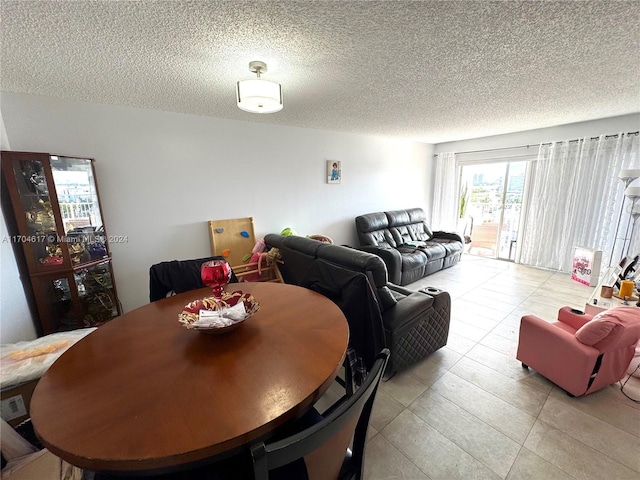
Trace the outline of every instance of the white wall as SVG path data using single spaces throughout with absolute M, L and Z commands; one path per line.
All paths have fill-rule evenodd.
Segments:
M 24 292 L 13 250 L 13 246 L 10 241 L 4 217 L 0 212 L 0 343 L 12 343 L 16 341 L 36 338 L 36 332 Z M 9 149 L 9 143 L 7 138 L 3 119 L 0 112 L 0 149 L 5 150 Z
M 2 91 L 1 109 L 12 150 L 43 152 L 96 158 L 96 171 L 107 234 L 128 236 L 127 243 L 111 244 L 118 292 L 126 312 L 148 302 L 148 269 L 153 264 L 165 260 L 194 258 L 210 255 L 207 220 L 253 216 L 257 236 L 291 227 L 302 235 L 320 233 L 331 236 L 337 244 L 357 244 L 353 217 L 359 214 L 382 210 L 422 207 L 430 213 L 433 178 L 433 145 L 352 135 L 115 106 L 91 104 Z M 343 172 L 341 185 L 328 185 L 325 178 L 326 160 L 341 160 Z M 8 321 L 3 315 L 2 324 Z
M 5 224 L 4 217 L 0 214 L 0 233 L 2 240 L 0 244 L 0 343 L 12 343 L 16 341 L 36 338 L 36 333 L 16 263 L 11 243 L 5 240 L 9 235 Z

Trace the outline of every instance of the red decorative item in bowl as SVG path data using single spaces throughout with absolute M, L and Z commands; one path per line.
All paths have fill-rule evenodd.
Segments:
M 201 279 L 206 286 L 212 287 L 213 296 L 217 299 L 221 298 L 223 287 L 231 280 L 231 268 L 226 260 L 222 259 L 215 259 L 203 263 L 201 266 Z
M 178 316 L 179 322 L 186 328 L 200 331 L 204 333 L 215 334 L 226 333 L 238 327 L 246 320 L 255 314 L 259 310 L 260 305 L 252 295 L 239 291 L 235 291 L 230 293 L 224 292 L 219 299 L 212 297 L 208 297 L 191 302 L 185 306 L 183 310 Z M 201 310 L 217 311 L 236 306 L 239 302 L 243 302 L 246 316 L 240 320 L 225 319 L 225 325 L 213 325 L 205 327 L 194 325 L 199 319 L 199 315 Z

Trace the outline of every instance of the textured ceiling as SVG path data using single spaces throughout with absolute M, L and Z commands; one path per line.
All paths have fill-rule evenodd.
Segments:
M 0 80 L 2 89 L 86 101 L 352 133 L 388 136 L 434 143 L 499 134 L 640 112 L 640 1 L 502 1 L 133 1 L 1 1 L 2 37 Z M 251 60 L 266 61 L 269 71 L 262 77 L 282 83 L 285 109 L 278 113 L 266 115 L 248 114 L 235 106 L 235 81 L 252 77 L 247 67 Z

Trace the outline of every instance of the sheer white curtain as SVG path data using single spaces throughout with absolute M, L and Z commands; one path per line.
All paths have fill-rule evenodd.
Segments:
M 456 160 L 455 153 L 450 152 L 440 153 L 436 155 L 436 165 L 434 185 L 434 193 L 431 224 L 430 226 L 432 230 L 449 231 L 456 231 L 459 214 L 459 196 L 458 192 L 459 188 L 460 169 L 456 164 Z
M 640 136 L 620 134 L 615 136 L 582 139 L 578 141 L 541 144 L 538 159 L 534 163 L 527 198 L 527 213 L 519 259 L 519 263 L 569 272 L 572 266 L 573 246 L 579 246 L 603 251 L 603 263 L 608 262 L 612 250 L 616 245 L 615 232 L 624 200 L 624 184 L 617 178 L 620 169 L 637 168 L 640 161 Z M 629 217 L 627 213 L 622 219 L 621 228 L 626 225 Z M 619 260 L 620 253 L 613 261 Z

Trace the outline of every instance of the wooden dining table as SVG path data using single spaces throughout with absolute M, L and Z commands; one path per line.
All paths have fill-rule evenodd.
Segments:
M 186 328 L 178 321 L 178 315 L 188 302 L 212 295 L 210 289 L 194 290 L 154 302 L 129 312 L 103 325 L 70 348 L 52 365 L 39 381 L 31 402 L 31 418 L 36 433 L 45 447 L 71 464 L 93 471 L 153 473 L 184 468 L 241 450 L 261 439 L 268 438 L 276 428 L 300 416 L 327 390 L 342 366 L 349 339 L 348 324 L 342 312 L 332 301 L 314 291 L 291 285 L 265 282 L 228 284 L 225 288 L 227 292 L 240 291 L 253 295 L 260 305 L 259 310 L 235 329 L 225 334 L 213 335 Z

